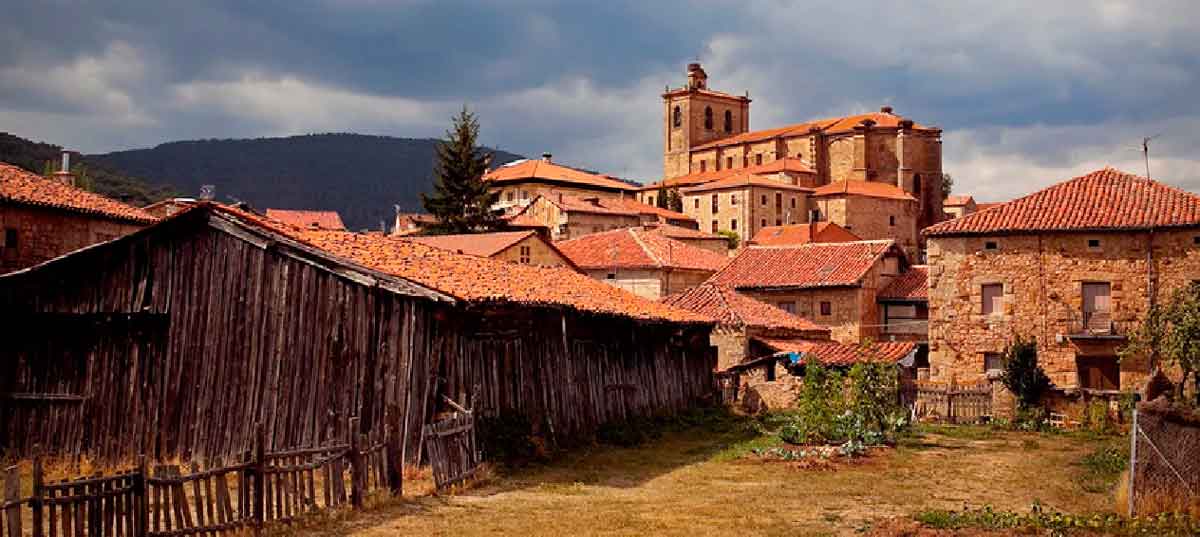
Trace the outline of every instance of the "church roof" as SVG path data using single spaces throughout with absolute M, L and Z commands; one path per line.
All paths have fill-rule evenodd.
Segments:
M 851 180 L 845 180 L 832 183 L 819 187 L 812 193 L 813 197 L 850 195 L 908 201 L 917 201 L 914 197 L 895 185 L 871 181 Z
M 1055 185 L 1015 200 L 926 228 L 923 233 L 928 236 L 983 235 L 1048 231 L 1081 231 L 1126 230 L 1175 227 L 1200 227 L 1200 196 L 1139 176 L 1110 168 L 1105 168 Z
M 869 120 L 874 121 L 874 128 L 898 128 L 905 119 L 901 116 L 888 112 L 878 112 L 815 120 L 771 129 L 748 132 L 700 145 L 691 149 L 694 151 L 761 141 L 781 137 L 786 137 L 803 135 L 813 131 L 821 131 L 827 134 L 833 134 L 849 132 L 864 121 Z M 916 130 L 937 130 L 914 123 L 912 128 Z
M 679 190 L 684 193 L 692 193 L 750 186 L 808 192 L 813 192 L 812 188 L 789 184 L 748 173 L 739 173 L 732 176 Z
M 649 184 L 641 188 L 641 190 L 654 190 L 662 186 L 673 187 L 681 187 L 698 185 L 728 177 L 732 174 L 746 173 L 760 175 L 785 172 L 790 173 L 815 174 L 814 170 L 799 158 L 793 157 L 779 159 L 760 165 L 753 165 L 745 167 L 701 172 L 696 172 L 681 176 L 669 178 L 659 182 Z
M 554 163 L 544 159 L 529 159 L 506 164 L 490 171 L 483 176 L 483 180 L 495 183 L 515 183 L 540 180 L 571 184 L 586 188 L 598 188 L 604 190 L 633 191 L 638 188 L 633 185 L 617 180 L 609 176 L 587 172 Z

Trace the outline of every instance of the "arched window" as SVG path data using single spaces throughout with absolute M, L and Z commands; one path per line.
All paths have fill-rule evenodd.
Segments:
M 913 191 L 914 197 L 920 198 L 921 194 L 922 186 L 922 179 L 920 174 L 915 174 L 913 178 Z
M 724 114 L 724 131 L 727 133 L 731 133 L 733 129 L 732 124 L 732 111 L 726 110 Z
M 713 130 L 713 112 L 711 107 L 705 107 L 705 116 L 704 125 L 706 130 Z
M 673 126 L 677 128 L 682 125 L 682 115 L 680 107 L 676 105 L 673 111 Z

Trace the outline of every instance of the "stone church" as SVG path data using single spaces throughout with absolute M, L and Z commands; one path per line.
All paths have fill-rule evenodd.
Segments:
M 637 193 L 640 201 L 653 204 L 661 186 L 681 192 L 684 212 L 698 219 L 701 231 L 732 231 L 747 240 L 763 227 L 831 221 L 866 239 L 894 238 L 915 261 L 921 248 L 919 230 L 943 220 L 941 186 L 941 129 L 922 125 L 896 114 L 890 106 L 883 106 L 879 112 L 816 120 L 764 130 L 750 131 L 750 98 L 709 89 L 707 75 L 699 63 L 688 64 L 686 85 L 663 92 L 663 180 L 646 186 Z

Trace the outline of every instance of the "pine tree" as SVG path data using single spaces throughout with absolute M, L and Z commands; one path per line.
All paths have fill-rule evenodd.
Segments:
M 438 223 L 429 230 L 434 233 L 473 233 L 490 231 L 502 226 L 499 213 L 491 208 L 499 199 L 499 193 L 489 191 L 488 186 L 482 178 L 493 155 L 477 147 L 479 127 L 476 117 L 464 106 L 461 112 L 452 119 L 452 126 L 445 139 L 438 144 L 434 174 L 435 178 L 433 195 L 422 194 L 422 203 L 426 211 L 435 217 Z

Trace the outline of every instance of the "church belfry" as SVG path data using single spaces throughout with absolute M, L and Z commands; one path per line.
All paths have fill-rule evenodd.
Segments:
M 707 74 L 698 62 L 687 65 L 686 85 L 678 88 L 667 88 L 663 95 L 664 111 L 664 179 L 699 171 L 698 166 L 694 170 L 691 161 L 691 150 L 700 145 L 749 131 L 749 107 L 751 100 L 746 96 L 737 96 L 708 89 Z M 721 163 L 711 163 L 714 169 L 721 168 Z

